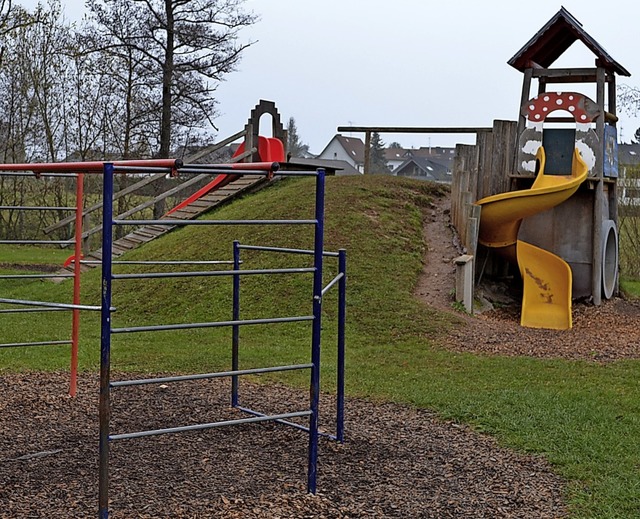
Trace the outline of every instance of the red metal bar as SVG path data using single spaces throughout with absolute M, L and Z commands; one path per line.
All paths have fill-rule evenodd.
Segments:
M 81 272 L 81 265 L 80 260 L 82 253 L 83 209 L 83 195 L 84 174 L 79 174 L 76 180 L 76 202 L 75 225 L 75 250 L 74 273 L 73 300 L 74 305 L 80 305 Z M 79 338 L 80 311 L 77 307 L 72 310 L 72 326 L 70 380 L 69 396 L 75 397 L 77 389 L 78 350 Z
M 31 171 L 35 173 L 103 173 L 104 163 L 112 163 L 116 166 L 145 167 L 163 167 L 177 169 L 183 165 L 181 159 L 150 159 L 148 160 L 97 161 L 87 162 L 37 163 L 9 164 L 0 164 L 0 171 Z

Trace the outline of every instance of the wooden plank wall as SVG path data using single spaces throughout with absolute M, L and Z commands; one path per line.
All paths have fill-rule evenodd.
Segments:
M 515 121 L 496 120 L 493 124 L 492 132 L 478 132 L 476 145 L 456 145 L 451 192 L 451 217 L 462 244 L 471 255 L 476 253 L 479 210 L 474 204 L 479 199 L 509 190 L 511 170 L 515 160 L 517 125 Z

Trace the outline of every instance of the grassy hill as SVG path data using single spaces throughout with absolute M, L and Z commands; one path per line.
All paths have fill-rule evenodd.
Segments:
M 423 266 L 422 214 L 433 197 L 442 196 L 444 188 L 427 183 L 387 177 L 329 177 L 327 184 L 326 250 L 348 249 L 347 393 L 435 409 L 445 418 L 463 421 L 498 437 L 502 443 L 522 450 L 544 454 L 569 481 L 568 495 L 575 517 L 640 517 L 640 479 L 636 470 L 640 463 L 640 407 L 636 388 L 640 364 L 635 360 L 602 365 L 581 361 L 483 356 L 448 352 L 438 347 L 438 339 L 461 322 L 452 314 L 439 312 L 413 298 L 413 289 Z M 231 319 L 231 280 L 214 278 L 114 281 L 114 326 L 215 321 Z M 113 336 L 112 369 L 151 372 L 205 372 L 230 368 L 230 329 L 212 329 Z M 126 259 L 231 260 L 233 239 L 246 244 L 311 248 L 312 229 L 297 227 L 191 227 L 178 230 L 127 255 Z M 311 280 L 304 276 L 246 277 L 242 283 L 242 318 L 310 315 Z M 241 328 L 241 368 L 309 361 L 310 324 L 295 323 Z M 307 179 L 281 181 L 270 188 L 241 199 L 207 216 L 216 219 L 312 218 L 313 183 Z M 2 316 L 2 342 L 66 338 L 70 316 L 58 314 Z M 0 370 L 68 369 L 68 349 L 55 347 L 0 351 Z M 67 302 L 70 298 L 70 283 L 2 281 L 2 296 Z M 325 299 L 322 388 L 328 392 L 334 388 L 336 305 L 335 292 Z M 81 368 L 86 370 L 98 367 L 99 349 L 98 315 L 83 315 L 81 334 Z M 310 258 L 244 251 L 244 268 L 308 266 Z M 101 285 L 97 269 L 83 276 L 83 304 L 98 304 Z M 286 383 L 305 386 L 306 374 L 279 375 Z M 326 261 L 326 281 L 336 273 L 332 258 Z M 134 272 L 136 267 L 120 266 L 116 272 Z M 63 330 L 51 337 L 56 327 Z

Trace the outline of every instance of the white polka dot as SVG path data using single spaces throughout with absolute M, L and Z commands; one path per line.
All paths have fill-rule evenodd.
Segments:
M 548 107 L 544 106 L 542 110 L 544 111 L 542 112 L 546 112 L 548 111 Z
M 535 111 L 535 104 L 534 106 L 533 104 L 529 106 L 529 109 L 533 111 L 534 109 Z
M 535 119 L 539 119 L 541 118 L 540 114 L 535 114 Z
M 561 99 L 557 99 L 556 102 L 557 105 L 561 105 L 563 104 L 563 100 Z
M 586 120 L 587 118 L 587 116 L 583 114 L 584 115 L 581 115 L 580 119 L 582 120 Z
M 574 112 L 576 108 L 574 107 L 576 106 L 569 106 L 568 109 L 570 112 Z
M 545 101 L 549 101 L 550 100 L 549 96 L 544 96 L 543 100 Z
M 574 100 L 574 96 L 572 95 L 570 95 L 569 98 L 569 100 Z

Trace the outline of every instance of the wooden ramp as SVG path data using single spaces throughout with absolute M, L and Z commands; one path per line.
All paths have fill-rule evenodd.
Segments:
M 173 220 L 191 220 L 196 218 L 211 209 L 227 202 L 239 195 L 248 193 L 265 186 L 270 181 L 263 175 L 244 175 L 222 187 L 201 197 L 183 208 L 161 218 Z M 113 241 L 113 258 L 117 257 L 175 229 L 178 226 L 150 225 L 141 227 L 118 239 Z M 102 248 L 85 255 L 84 260 L 89 261 L 102 261 Z M 82 271 L 97 265 L 82 264 Z M 72 270 L 72 266 L 59 271 L 66 273 Z M 65 278 L 59 278 L 61 282 Z

